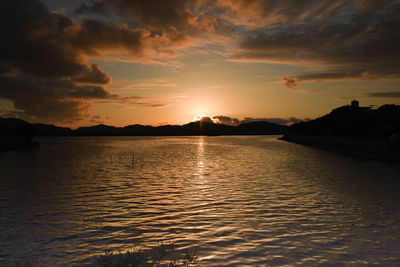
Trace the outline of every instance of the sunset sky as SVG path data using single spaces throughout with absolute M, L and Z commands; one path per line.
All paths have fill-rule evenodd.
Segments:
M 47 0 L 42 2 L 34 0 L 4 1 L 0 13 L 1 28 L 0 71 L 0 116 L 21 118 L 31 122 L 39 122 L 74 127 L 101 124 L 123 126 L 136 123 L 153 125 L 186 123 L 201 115 L 213 117 L 216 122 L 236 124 L 244 120 L 269 119 L 275 122 L 288 123 L 325 114 L 335 107 L 347 104 L 357 98 L 362 106 L 400 103 L 400 1 L 362 0 L 347 1 L 317 0 L 302 1 L 242 0 L 135 0 Z

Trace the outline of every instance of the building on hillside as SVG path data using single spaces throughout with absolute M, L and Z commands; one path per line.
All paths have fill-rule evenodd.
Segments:
M 359 108 L 359 101 L 355 100 L 352 100 L 351 103 L 351 107 L 355 108 Z

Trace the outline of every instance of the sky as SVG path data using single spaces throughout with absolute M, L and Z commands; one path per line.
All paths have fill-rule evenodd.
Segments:
M 215 122 L 233 125 L 254 120 L 266 120 L 286 124 L 324 115 L 336 107 L 349 104 L 352 99 L 359 100 L 361 106 L 379 106 L 383 104 L 400 104 L 400 0 L 310 0 L 306 1 L 292 0 L 112 0 L 14 0 L 1 2 L 0 17 L 1 46 L 0 51 L 0 116 L 21 118 L 34 123 L 45 123 L 74 127 L 102 124 L 121 126 L 135 124 L 156 125 L 188 123 L 201 116 L 210 116 Z

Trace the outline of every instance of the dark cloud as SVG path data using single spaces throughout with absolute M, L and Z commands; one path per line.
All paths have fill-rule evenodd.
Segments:
M 312 80 L 320 81 L 321 80 L 328 80 L 343 79 L 362 78 L 366 78 L 373 77 L 373 75 L 367 72 L 356 71 L 350 72 L 342 72 L 339 71 L 335 72 L 331 72 L 313 73 L 301 75 L 297 78 L 303 81 Z
M 378 98 L 400 98 L 400 92 L 396 91 L 390 91 L 388 92 L 379 92 L 365 93 L 362 95 L 363 97 Z
M 59 79 L 39 78 L 33 75 L 17 73 L 18 74 L 8 76 L 0 75 L 0 85 L 1 83 L 0 98 L 10 99 L 14 104 L 16 111 L 11 113 L 8 111 L 2 115 L 17 117 L 33 121 L 39 122 L 43 121 L 51 123 L 66 123 L 70 124 L 79 120 L 89 119 L 94 103 L 101 103 L 105 104 L 116 103 L 128 107 L 133 105 L 145 108 L 159 108 L 167 105 L 163 103 L 154 103 L 153 100 L 159 101 L 159 97 L 151 96 L 131 96 L 125 97 L 111 93 L 101 86 L 95 85 L 77 84 L 70 80 L 66 79 Z
M 400 44 L 400 19 L 398 15 L 400 11 L 400 1 L 290 1 L 279 4 L 275 1 L 263 1 L 263 5 L 272 7 L 271 12 L 275 17 L 276 23 L 259 28 L 251 32 L 246 33 L 246 37 L 240 47 L 240 51 L 236 56 L 236 60 L 252 60 L 296 64 L 312 64 L 322 66 L 327 70 L 326 78 L 343 78 L 350 77 L 367 78 L 361 75 L 367 71 L 379 77 L 391 76 L 400 74 L 400 53 L 398 48 Z M 318 78 L 324 78 L 321 72 Z
M 289 77 L 282 77 L 281 80 L 284 84 L 286 88 L 292 89 L 296 89 L 301 82 L 306 81 L 321 82 L 327 80 L 339 80 L 358 79 L 362 79 L 366 80 L 371 79 L 394 78 L 400 76 L 397 74 L 393 74 L 387 75 L 372 73 L 368 71 L 357 70 L 353 70 L 348 72 L 338 71 L 316 72 L 303 74 L 296 77 L 293 76 Z
M 286 125 L 287 125 L 299 122 L 303 120 L 294 117 L 286 118 L 259 118 L 245 117 L 245 118 L 241 120 L 227 116 L 219 115 L 221 116 L 214 116 L 213 118 L 216 123 L 218 123 L 235 126 L 243 123 L 247 123 L 257 121 L 266 121 L 279 124 Z M 304 119 L 304 120 L 308 120 L 308 118 Z
M 141 28 L 131 28 L 126 25 L 122 25 L 111 22 L 106 22 L 97 20 L 87 19 L 79 23 L 75 24 L 70 30 L 66 36 L 70 42 L 72 46 L 77 48 L 76 52 L 89 57 L 100 57 L 110 55 L 117 53 L 122 54 L 125 60 L 145 62 L 157 61 L 159 57 L 174 55 L 174 49 L 182 44 L 180 40 L 176 40 L 172 31 L 168 34 L 152 34 L 148 30 Z
M 25 74 L 18 74 L 15 76 L 8 77 L 0 76 L 0 82 L 1 88 L 0 93 L 0 97 L 13 101 L 15 107 L 19 112 L 20 117 L 25 118 L 34 118 L 36 121 L 44 118 L 49 122 L 62 122 L 83 119 L 90 110 L 91 104 L 88 100 L 103 99 L 107 99 L 116 97 L 102 87 L 94 85 L 78 85 L 69 80 L 36 78 L 36 76 Z
M 98 84 L 108 84 L 111 80 L 107 73 L 106 73 L 101 70 L 100 69 L 97 64 L 90 64 L 87 69 L 85 69 L 79 73 L 79 74 L 74 77 L 73 76 L 73 81 L 81 83 Z
M 214 4 L 215 8 L 221 9 L 221 16 L 238 27 L 243 27 L 247 29 L 254 29 L 265 28 L 272 29 L 281 28 L 286 28 L 296 23 L 302 24 L 306 24 L 311 21 L 318 22 L 329 20 L 333 20 L 340 16 L 347 8 L 342 4 L 350 1 L 346 0 L 331 1 L 327 0 L 311 0 L 305 1 L 291 0 L 287 0 L 283 2 L 278 0 L 217 0 L 211 1 L 204 0 L 202 1 Z
M 229 125 L 237 125 L 241 122 L 236 118 L 232 118 L 227 116 L 220 115 L 218 116 L 214 116 L 213 119 L 218 123 Z
M 41 77 L 52 78 L 64 78 L 68 77 L 73 79 L 82 80 L 86 82 L 104 84 L 109 82 L 110 78 L 95 65 L 88 64 L 82 57 L 81 48 L 73 44 L 68 38 L 69 33 L 74 27 L 74 23 L 66 16 L 49 12 L 44 5 L 37 1 L 21 0 L 17 0 L 4 3 L 0 12 L 0 33 L 2 38 L 8 42 L 2 42 L 0 52 L 0 58 L 1 62 L 18 69 Z
M 157 103 L 155 104 L 141 104 L 143 107 L 148 108 L 159 108 L 167 106 L 167 104 Z
M 90 121 L 93 125 L 104 124 L 105 122 L 106 119 L 107 121 L 107 118 L 103 118 L 103 117 L 99 115 L 95 115 L 91 117 Z
M 17 0 L 7 2 L 6 6 L 0 11 L 1 35 L 9 42 L 3 42 L 0 57 L 1 61 L 22 70 L 42 77 L 59 78 L 69 77 L 79 82 L 105 84 L 111 81 L 107 74 L 100 70 L 98 66 L 87 62 L 87 58 L 99 57 L 110 54 L 114 51 L 125 52 L 126 60 L 151 61 L 160 56 L 174 54 L 174 47 L 182 44 L 182 40 L 176 37 L 176 31 L 171 31 L 165 34 L 153 33 L 144 28 L 133 28 L 126 25 L 91 19 L 85 19 L 81 22 L 72 20 L 64 15 L 50 12 L 39 1 Z
M 98 13 L 109 16 L 114 14 L 120 17 L 123 17 L 129 20 L 129 22 L 141 25 L 152 30 L 168 29 L 173 27 L 179 30 L 186 27 L 195 19 L 195 16 L 189 7 L 190 1 L 184 0 L 175 0 L 163 1 L 153 0 L 141 1 L 119 0 L 99 0 L 101 1 L 92 0 L 89 5 L 84 3 L 76 10 L 78 14 L 94 13 Z
M 241 119 L 241 123 L 247 123 L 255 121 L 266 121 L 274 123 L 286 125 L 299 122 L 304 120 L 308 120 L 308 118 L 302 119 L 297 118 L 293 117 L 287 118 L 257 118 L 245 117 L 242 121 Z
M 77 22 L 59 12 L 51 12 L 40 2 L 36 0 L 16 0 L 3 2 L 0 12 L 0 33 L 4 41 L 0 45 L 0 97 L 11 100 L 20 115 L 52 122 L 81 119 L 89 112 L 94 100 L 99 99 L 125 103 L 130 102 L 120 96 L 112 94 L 102 87 L 112 82 L 110 76 L 96 65 L 89 62 L 90 58 L 118 55 L 123 55 L 125 60 L 130 60 L 144 62 L 158 62 L 160 57 L 170 57 L 175 55 L 175 48 L 183 46 L 186 38 L 179 36 L 178 32 L 172 28 L 167 32 L 155 32 L 143 27 L 135 27 L 108 21 L 85 18 Z M 161 104 L 148 103 L 141 104 L 159 108 Z M 190 18 L 183 14 L 179 20 Z M 158 22 L 146 22 L 152 24 L 156 26 Z M 146 16 L 146 21 L 151 19 Z
M 67 37 L 70 30 L 74 28 L 74 22 L 63 15 L 49 12 L 43 4 L 38 1 L 16 0 L 3 3 L 0 13 L 0 34 L 5 41 L 1 42 L 0 53 L 0 97 L 8 99 L 12 101 L 16 110 L 15 116 L 37 120 L 44 120 L 48 122 L 62 122 L 82 119 L 87 113 L 91 106 L 89 99 L 106 98 L 112 95 L 99 85 L 110 83 L 110 77 L 96 65 L 90 64 L 83 59 L 79 47 L 74 46 Z M 78 83 L 86 84 L 88 85 L 79 85 Z
M 161 108 L 166 106 L 169 105 L 165 103 L 161 103 L 165 101 L 166 97 L 160 96 L 146 96 L 142 95 L 126 96 L 112 95 L 108 98 L 101 99 L 96 101 L 96 103 L 107 104 L 113 103 L 114 104 L 120 104 L 120 108 L 124 108 L 128 107 L 133 106 L 144 108 Z
M 281 80 L 284 84 L 286 88 L 291 89 L 296 89 L 296 88 L 299 83 L 299 79 L 296 77 L 282 77 Z
M 89 4 L 83 3 L 76 11 L 77 14 L 86 16 L 94 13 L 102 15 L 109 19 L 117 18 L 122 21 L 135 28 L 139 27 L 161 35 L 169 35 L 172 42 L 180 42 L 187 41 L 192 37 L 197 37 L 205 33 L 221 32 L 233 30 L 222 22 L 218 17 L 214 10 L 207 10 L 203 5 L 202 1 L 184 0 L 172 0 L 164 1 L 152 0 L 142 1 L 120 0 L 91 0 Z

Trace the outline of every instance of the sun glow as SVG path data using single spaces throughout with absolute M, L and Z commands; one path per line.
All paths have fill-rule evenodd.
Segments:
M 192 119 L 195 121 L 199 121 L 204 118 L 209 117 L 209 116 L 204 114 L 200 114 L 196 116 Z

